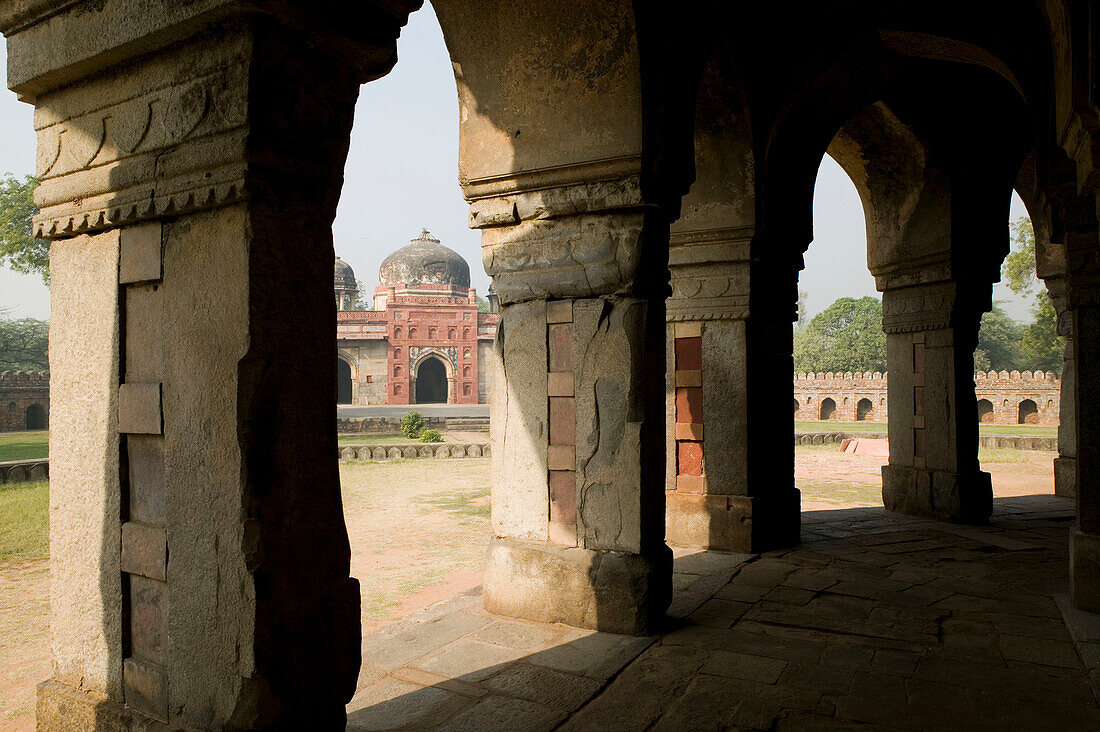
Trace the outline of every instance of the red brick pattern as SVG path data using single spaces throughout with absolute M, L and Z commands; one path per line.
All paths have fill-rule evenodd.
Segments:
M 549 494 L 548 531 L 550 542 L 566 546 L 577 546 L 577 510 L 575 456 L 576 434 L 576 412 L 574 391 L 573 330 L 572 301 L 552 301 L 547 303 L 548 378 L 547 383 L 549 420 L 548 475 Z
M 705 493 L 705 477 L 703 427 L 702 348 L 701 326 L 694 324 L 677 324 L 674 341 L 676 469 L 676 491 L 683 493 Z

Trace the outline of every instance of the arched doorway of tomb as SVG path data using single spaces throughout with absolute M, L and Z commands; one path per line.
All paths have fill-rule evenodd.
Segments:
M 47 420 L 44 408 L 38 404 L 30 404 L 25 411 L 25 426 L 27 430 L 43 430 L 47 428 Z
M 1025 399 L 1019 404 L 1018 411 L 1018 424 L 1037 424 L 1040 422 L 1037 405 L 1033 400 Z
M 337 358 L 337 404 L 352 404 L 353 386 L 351 368 L 350 364 L 343 358 Z
M 865 421 L 874 418 L 874 403 L 870 400 L 865 398 L 858 401 L 856 407 L 856 421 Z
M 794 415 L 797 416 L 799 411 L 800 411 L 800 404 L 797 398 L 794 398 Z
M 448 389 L 446 368 L 440 359 L 433 357 L 422 359 L 417 368 L 415 387 L 415 404 L 445 403 L 448 401 Z
M 994 420 L 994 408 L 992 402 L 986 399 L 982 399 L 977 402 L 978 423 L 992 423 Z
M 819 413 L 820 420 L 824 421 L 833 419 L 837 408 L 835 401 L 831 398 L 826 398 L 822 400 Z

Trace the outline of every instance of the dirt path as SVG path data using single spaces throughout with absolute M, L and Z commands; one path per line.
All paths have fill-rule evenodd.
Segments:
M 852 507 L 881 506 L 881 467 L 888 460 L 884 457 L 842 453 L 836 445 L 800 446 L 796 449 L 796 485 L 802 492 L 802 511 L 808 511 Z M 981 465 L 982 470 L 990 473 L 995 497 L 1007 497 L 1025 495 L 1050 494 L 1054 492 L 1052 461 L 1058 456 L 1054 451 L 994 451 Z M 1020 462 L 996 462 L 1001 459 L 1012 459 Z
M 361 583 L 363 630 L 367 634 L 414 611 L 480 584 L 483 556 L 490 532 L 489 509 L 489 459 L 466 459 L 450 460 L 412 460 L 399 463 L 346 463 L 341 466 L 346 520 L 352 547 L 352 573 Z
M 49 584 L 48 559 L 30 562 L 12 563 L 0 563 L 0 730 L 7 732 L 30 732 L 34 729 L 35 684 L 49 677 L 51 670 L 47 624 Z
M 437 601 L 480 584 L 484 552 L 490 533 L 489 508 L 489 459 L 414 460 L 391 463 L 342 463 L 341 472 L 347 526 L 352 547 L 352 573 L 361 583 L 363 632 L 367 634 Z M 50 674 L 47 622 L 48 600 L 48 565 L 46 561 L 0 564 L 0 732 L 29 732 L 34 729 L 34 686 Z M 796 481 L 803 494 L 803 511 L 842 507 L 881 505 L 881 458 L 840 453 L 839 446 L 799 447 L 796 451 Z M 982 464 L 992 474 L 995 495 L 1000 497 L 1053 492 L 1052 453 L 1022 452 L 1023 462 Z

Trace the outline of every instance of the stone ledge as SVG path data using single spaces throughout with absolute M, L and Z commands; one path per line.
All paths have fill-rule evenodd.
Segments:
M 37 685 L 36 728 L 39 732 L 143 732 L 168 729 L 167 725 L 151 719 L 117 702 L 105 699 L 92 693 L 84 692 L 53 680 L 47 680 Z
M 989 448 L 1001 448 L 1042 451 L 1056 451 L 1058 447 L 1058 437 L 1054 435 L 1049 436 L 1027 435 L 980 435 L 979 446 Z M 794 434 L 794 445 L 813 445 L 839 443 L 846 439 L 888 439 L 888 432 L 859 432 L 831 431 L 829 432 L 803 432 Z
M 380 445 L 347 445 L 338 447 L 338 459 L 360 461 L 429 458 L 491 457 L 491 447 L 489 443 L 429 443 L 411 442 Z
M 28 459 L 26 460 L 0 461 L 0 484 L 28 482 L 34 482 L 49 479 L 49 459 Z
M 485 609 L 490 613 L 548 623 L 559 623 L 606 632 L 647 636 L 657 631 L 671 600 L 672 551 L 663 544 L 655 556 L 593 550 L 517 541 L 498 537 L 491 541 L 487 554 L 483 586 Z
M 889 510 L 911 515 L 962 523 L 981 524 L 987 523 L 992 512 L 992 490 L 989 474 L 981 471 L 970 473 L 951 473 L 943 471 L 926 470 L 905 466 L 888 464 L 882 466 L 882 494 L 884 506 Z

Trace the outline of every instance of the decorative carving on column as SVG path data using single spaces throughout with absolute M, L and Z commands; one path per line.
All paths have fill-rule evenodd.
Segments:
M 245 44 L 226 37 L 224 53 L 210 53 L 208 48 L 194 45 L 180 49 L 179 53 L 120 70 L 50 95 L 50 105 L 35 118 L 38 141 L 36 175 L 42 183 L 35 195 L 40 211 L 33 224 L 36 237 L 57 238 L 112 228 L 147 219 L 169 216 L 234 202 L 244 197 L 247 97 L 238 91 L 248 84 L 244 67 L 233 63 L 234 57 L 247 51 Z M 178 80 L 177 68 L 186 68 L 190 78 Z M 96 99 L 94 111 L 85 112 L 90 98 Z
M 954 308 L 956 287 L 954 283 L 946 282 L 918 287 L 886 290 L 883 296 L 883 328 L 886 333 L 907 333 L 943 329 L 950 326 L 952 313 Z
M 754 232 L 754 226 L 673 233 L 670 239 L 669 265 L 672 293 L 667 302 L 667 318 L 669 322 L 704 320 L 744 320 L 749 314 L 748 274 L 749 245 Z

